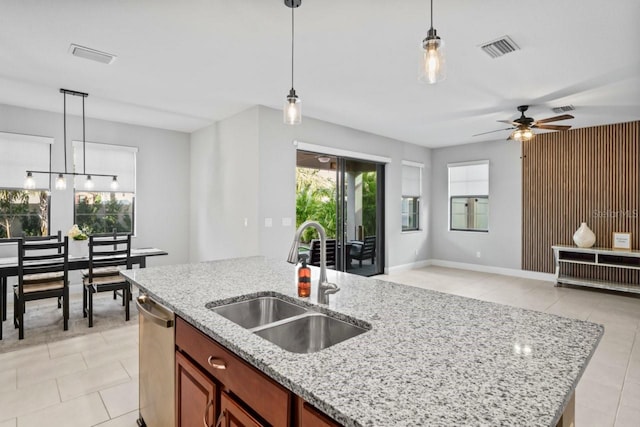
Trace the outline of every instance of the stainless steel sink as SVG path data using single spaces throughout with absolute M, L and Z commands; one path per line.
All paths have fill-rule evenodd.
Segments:
M 275 297 L 266 296 L 220 306 L 211 308 L 211 310 L 233 322 L 245 328 L 250 329 L 275 322 L 284 319 L 305 313 L 307 310 L 303 307 L 291 303 Z
M 317 312 L 309 312 L 301 316 L 282 322 L 277 325 L 256 330 L 253 332 L 284 349 L 296 353 L 309 353 L 316 352 L 363 333 L 368 330 Z
M 238 302 L 217 306 L 206 305 L 214 312 L 249 330 L 259 336 L 288 351 L 296 353 L 307 353 L 316 352 L 368 331 L 370 328 L 358 326 L 317 311 L 310 307 L 302 306 L 275 296 L 262 296 Z

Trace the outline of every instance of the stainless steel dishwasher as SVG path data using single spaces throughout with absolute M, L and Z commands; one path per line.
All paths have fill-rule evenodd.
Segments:
M 135 300 L 139 313 L 139 417 L 137 424 L 142 427 L 175 427 L 174 395 L 175 379 L 175 315 L 170 310 L 156 302 L 146 295 L 142 294 Z

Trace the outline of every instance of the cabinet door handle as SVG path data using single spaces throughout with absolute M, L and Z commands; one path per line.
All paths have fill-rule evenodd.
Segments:
M 214 356 L 209 356 L 207 361 L 210 366 L 216 369 L 223 370 L 227 369 L 226 363 L 225 361 L 219 358 L 215 358 Z
M 203 421 L 204 427 L 211 427 L 208 422 L 208 417 L 209 409 L 213 404 L 213 400 L 209 400 L 205 408 L 204 416 L 203 417 Z
M 226 410 L 222 411 L 216 423 L 215 427 L 220 427 L 222 426 L 222 422 L 225 418 L 226 414 Z

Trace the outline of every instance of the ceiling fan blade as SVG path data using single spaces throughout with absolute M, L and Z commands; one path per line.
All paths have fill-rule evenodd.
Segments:
M 508 130 L 511 130 L 515 128 L 511 127 L 509 128 L 507 128 L 490 131 L 473 135 L 472 135 L 473 137 L 483 135 L 492 133 L 497 132 Z
M 535 121 L 536 124 L 552 122 L 557 121 L 565 120 L 574 118 L 574 116 L 567 114 L 563 114 L 565 115 L 561 115 L 548 118 L 540 120 Z
M 511 124 L 515 126 L 517 126 L 517 123 L 511 120 L 499 120 L 496 122 Z
M 540 129 L 551 130 L 562 131 L 570 129 L 572 127 L 569 125 L 551 125 L 541 124 L 537 124 L 532 126 L 532 128 L 536 128 Z

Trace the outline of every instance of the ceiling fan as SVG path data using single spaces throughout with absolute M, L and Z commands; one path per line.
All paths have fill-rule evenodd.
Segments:
M 507 123 L 512 125 L 512 127 L 491 131 L 473 135 L 474 136 L 478 136 L 500 131 L 513 130 L 513 131 L 506 140 L 514 139 L 520 141 L 529 141 L 534 135 L 533 129 L 540 129 L 562 131 L 570 129 L 571 125 L 563 125 L 547 124 L 547 123 L 569 119 L 573 119 L 574 116 L 567 114 L 561 115 L 539 120 L 535 120 L 530 117 L 526 117 L 524 113 L 528 110 L 529 106 L 523 105 L 516 108 L 521 113 L 520 117 L 514 120 L 499 120 L 499 122 Z

